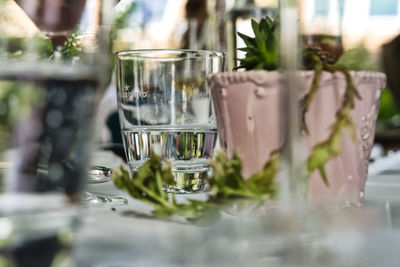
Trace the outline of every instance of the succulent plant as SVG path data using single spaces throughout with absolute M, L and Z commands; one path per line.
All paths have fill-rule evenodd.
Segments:
M 276 70 L 279 65 L 279 47 L 277 46 L 278 40 L 278 33 L 277 29 L 279 26 L 279 16 L 272 20 L 268 17 L 261 19 L 259 23 L 253 19 L 251 20 L 251 24 L 254 34 L 254 38 L 238 32 L 238 34 L 246 44 L 246 47 L 237 49 L 246 52 L 245 57 L 237 60 L 240 60 L 240 65 L 234 69 L 238 69 L 243 68 L 247 70 L 257 69 L 270 70 Z

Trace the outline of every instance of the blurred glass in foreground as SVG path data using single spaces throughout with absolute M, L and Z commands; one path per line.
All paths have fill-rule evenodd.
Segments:
M 68 243 L 70 232 L 78 217 L 78 206 L 87 175 L 88 151 L 91 133 L 91 122 L 99 90 L 108 80 L 108 37 L 110 14 L 113 2 L 109 0 L 66 1 L 0 1 L 0 160 L 1 164 L 0 181 L 0 260 L 18 266 L 58 266 L 66 261 L 56 251 Z

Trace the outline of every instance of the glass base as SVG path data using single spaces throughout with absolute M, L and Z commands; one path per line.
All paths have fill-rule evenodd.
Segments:
M 208 191 L 209 187 L 207 182 L 209 177 L 209 172 L 173 172 L 176 184 L 174 185 L 170 185 L 165 189 L 169 193 L 183 194 L 198 193 Z
M 197 165 L 194 166 L 186 164 L 186 165 L 181 164 L 178 168 L 176 164 L 171 167 L 173 176 L 174 176 L 175 184 L 169 185 L 164 190 L 169 193 L 182 194 L 198 193 L 205 192 L 209 190 L 208 180 L 211 172 L 208 164 L 206 165 L 202 163 L 201 168 Z M 128 163 L 130 174 L 131 174 L 137 171 L 140 165 L 136 164 Z
M 87 183 L 90 184 L 94 184 L 108 182 L 112 180 L 112 170 L 109 168 L 102 166 L 92 166 L 89 171 L 88 174 L 88 178 Z
M 122 197 L 107 195 L 96 194 L 88 192 L 85 192 L 82 200 L 84 204 L 93 205 L 100 205 L 104 204 L 117 205 L 125 205 L 129 202 L 126 198 Z
M 57 210 L 52 207 L 48 209 L 39 209 L 35 210 L 30 207 L 30 209 L 8 211 L 3 209 L 0 215 L 0 266 L 71 266 L 71 249 L 74 237 L 73 234 L 79 222 L 79 208 L 75 205 L 71 205 L 70 207 L 66 206 L 61 207 Z

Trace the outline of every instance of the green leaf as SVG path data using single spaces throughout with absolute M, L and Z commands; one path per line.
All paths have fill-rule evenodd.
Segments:
M 260 20 L 260 26 L 259 24 L 260 31 L 262 35 L 263 38 L 266 39 L 268 38 L 268 34 L 270 33 L 270 27 L 265 19 L 264 18 Z
M 327 176 L 325 170 L 323 166 L 319 166 L 318 169 L 321 177 L 324 183 L 328 188 L 329 186 L 329 182 L 327 178 Z
M 336 156 L 340 153 L 341 141 L 341 132 L 340 134 L 332 136 L 330 139 L 330 149 L 332 152 L 332 156 Z
M 247 52 L 251 51 L 251 48 L 246 47 L 244 48 L 238 48 L 239 51 Z
M 324 164 L 333 156 L 329 147 L 329 143 L 327 142 L 323 142 L 325 143 L 321 143 L 314 147 L 313 151 L 308 160 L 308 169 L 311 171 L 315 170 L 315 169 Z
M 256 20 L 252 19 L 251 20 L 251 26 L 253 31 L 255 35 L 255 36 L 260 35 L 260 32 L 259 25 Z
M 250 48 L 251 47 L 255 47 L 256 45 L 255 41 L 250 37 L 246 35 L 239 32 L 238 31 L 238 36 L 245 42 L 246 46 Z
M 277 20 L 278 22 L 278 18 L 275 18 L 275 23 L 273 20 L 272 21 L 270 17 L 266 16 L 265 20 L 267 24 L 269 29 L 271 30 L 276 23 Z

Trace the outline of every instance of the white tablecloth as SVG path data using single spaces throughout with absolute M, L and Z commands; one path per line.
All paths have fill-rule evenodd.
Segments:
M 368 177 L 365 196 L 365 208 L 336 212 L 333 219 L 330 215 L 316 216 L 312 215 L 283 217 L 276 219 L 264 219 L 233 214 L 225 214 L 220 222 L 208 227 L 198 227 L 187 223 L 181 218 L 172 218 L 165 220 L 155 219 L 149 215 L 151 208 L 143 203 L 133 200 L 123 192 L 116 189 L 111 182 L 90 186 L 89 191 L 98 193 L 124 196 L 129 200 L 127 205 L 115 206 L 109 205 L 91 206 L 84 209 L 82 223 L 76 235 L 77 240 L 74 252 L 74 258 L 78 267 L 93 266 L 121 267 L 128 266 L 325 266 L 400 266 L 400 198 L 400 176 L 393 172 L 389 175 L 376 175 Z M 114 168 L 123 162 L 119 158 L 108 152 L 100 152 L 95 155 L 95 163 Z M 205 199 L 205 194 L 193 194 L 191 198 Z

